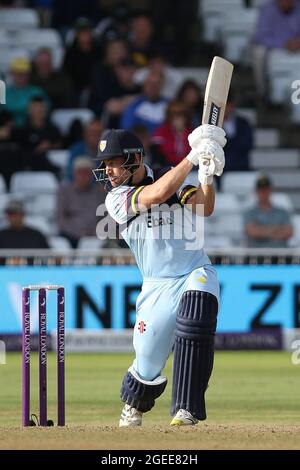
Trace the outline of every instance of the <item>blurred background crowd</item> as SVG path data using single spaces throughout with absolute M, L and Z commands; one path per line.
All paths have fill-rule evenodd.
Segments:
M 225 148 L 226 163 L 224 175 L 216 181 L 218 193 L 215 213 L 206 223 L 206 246 L 214 248 L 237 246 L 262 247 L 291 247 L 300 245 L 300 108 L 292 101 L 292 94 L 297 91 L 297 74 L 300 81 L 300 2 L 296 0 L 177 0 L 170 1 L 56 0 L 9 1 L 0 0 L 0 75 L 6 84 L 6 104 L 0 107 L 0 248 L 96 248 L 102 246 L 123 246 L 122 242 L 105 242 L 96 238 L 96 207 L 106 199 L 102 187 L 93 183 L 91 170 L 95 164 L 98 140 L 104 129 L 109 127 L 130 129 L 142 140 L 145 150 L 145 162 L 154 167 L 177 164 L 189 151 L 187 136 L 201 121 L 204 88 L 213 55 L 221 55 L 235 64 L 234 78 L 227 106 L 224 125 L 228 142 Z

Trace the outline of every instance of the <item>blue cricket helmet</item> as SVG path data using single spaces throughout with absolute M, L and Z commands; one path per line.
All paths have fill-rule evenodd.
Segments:
M 131 175 L 129 179 L 131 180 L 134 173 L 141 164 L 136 162 L 135 154 L 139 154 L 142 158 L 144 155 L 144 148 L 141 142 L 132 132 L 121 129 L 112 129 L 104 131 L 98 143 L 98 150 L 97 155 L 98 167 L 92 171 L 98 182 L 104 183 L 106 189 L 111 189 L 111 185 L 107 176 L 105 173 L 105 160 L 123 157 L 124 161 L 121 166 L 124 170 L 128 170 Z

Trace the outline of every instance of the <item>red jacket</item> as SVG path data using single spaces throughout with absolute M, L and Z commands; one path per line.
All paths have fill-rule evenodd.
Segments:
M 152 138 L 152 142 L 157 145 L 160 152 L 165 159 L 167 164 L 173 165 L 177 165 L 191 150 L 187 138 L 192 129 L 188 128 L 181 132 L 175 132 L 171 126 L 167 124 L 164 124 L 157 129 L 154 134 Z

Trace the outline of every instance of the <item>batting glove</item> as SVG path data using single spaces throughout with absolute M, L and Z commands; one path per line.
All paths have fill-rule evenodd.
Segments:
M 202 140 L 205 139 L 213 140 L 218 143 L 222 147 L 224 147 L 227 141 L 225 137 L 226 135 L 225 131 L 221 128 L 217 126 L 206 124 L 204 124 L 199 126 L 195 129 L 189 134 L 188 139 L 190 146 L 194 149 L 198 149 L 199 145 L 201 145 Z
M 214 175 L 221 176 L 224 168 L 225 162 L 224 152 L 221 146 L 215 141 L 208 139 L 203 139 L 202 142 L 198 148 L 199 164 L 198 177 L 200 184 L 212 184 Z

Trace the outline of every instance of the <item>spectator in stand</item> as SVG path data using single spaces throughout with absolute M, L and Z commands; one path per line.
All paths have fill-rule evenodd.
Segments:
M 11 84 L 7 86 L 6 97 L 6 108 L 12 113 L 16 126 L 20 127 L 25 124 L 27 117 L 27 112 L 29 104 L 32 98 L 36 96 L 40 96 L 48 102 L 48 98 L 45 92 L 39 87 L 35 86 L 30 83 L 30 74 L 31 68 L 29 60 L 25 58 L 14 58 L 10 64 L 10 72 L 12 80 Z
M 84 136 L 83 140 L 78 142 L 71 146 L 70 151 L 70 157 L 68 163 L 66 174 L 67 179 L 72 180 L 73 176 L 73 167 L 75 159 L 83 155 L 89 156 L 91 158 L 96 158 L 97 156 L 99 139 L 103 131 L 103 126 L 101 121 L 97 119 L 94 119 L 85 126 L 84 131 Z
M 134 75 L 136 68 L 134 63 L 129 59 L 125 59 L 115 65 L 114 69 L 115 81 L 115 90 L 113 95 L 106 102 L 104 106 L 104 112 L 102 118 L 105 123 L 105 127 L 110 128 L 120 128 L 120 118 L 125 110 L 141 91 L 140 87 L 134 82 Z
M 42 97 L 35 97 L 30 102 L 28 110 L 28 118 L 26 124 L 20 129 L 19 133 L 18 140 L 26 154 L 25 161 L 25 165 L 28 170 L 35 171 L 50 171 L 59 176 L 59 168 L 51 163 L 47 157 L 47 152 L 50 150 L 58 149 L 62 147 L 62 139 L 59 131 L 57 127 L 49 121 L 48 107 L 47 104 Z
M 79 18 L 76 23 L 75 28 L 76 30 L 73 42 L 66 50 L 63 67 L 66 72 L 72 79 L 79 104 L 85 105 L 89 91 L 93 67 L 99 58 L 100 53 L 93 36 L 90 22 L 85 18 Z
M 166 111 L 166 122 L 154 132 L 152 142 L 155 146 L 156 150 L 155 155 L 157 160 L 167 166 L 175 166 L 189 153 L 190 149 L 188 141 L 188 136 L 192 131 L 189 121 L 189 115 L 187 110 L 183 104 L 179 101 L 173 100 L 175 101 L 170 102 Z
M 102 186 L 93 184 L 92 171 L 93 165 L 89 157 L 83 156 L 75 160 L 73 170 L 73 182 L 64 182 L 59 189 L 57 197 L 57 206 L 56 217 L 60 235 L 66 237 L 70 242 L 73 248 L 77 247 L 79 239 L 85 236 L 96 236 L 96 227 L 98 220 L 96 216 L 96 210 L 99 205 L 104 203 L 106 194 Z
M 130 129 L 137 125 L 142 125 L 146 127 L 151 135 L 155 132 L 155 130 L 165 121 L 165 113 L 168 100 L 161 95 L 161 91 L 163 82 L 163 78 L 161 74 L 151 72 L 146 77 L 143 88 L 143 94 L 137 97 L 125 110 L 121 118 L 120 127 L 124 129 Z
M 256 186 L 256 190 L 257 202 L 256 206 L 246 212 L 244 220 L 245 222 L 245 229 L 249 248 L 250 247 L 258 247 L 263 248 L 270 247 L 274 248 L 287 247 L 287 243 L 293 234 L 293 229 L 289 213 L 286 210 L 273 206 L 271 201 L 272 187 L 272 181 L 266 176 L 260 176 L 257 181 Z
M 59 30 L 64 33 L 66 30 L 70 29 L 76 20 L 81 17 L 84 17 L 97 22 L 106 15 L 102 8 L 102 4 L 107 2 L 96 0 L 53 0 L 53 8 L 52 27 Z
M 171 5 L 170 2 L 158 0 L 151 0 L 151 12 L 155 26 L 158 40 L 168 48 L 168 56 L 172 58 L 171 62 L 178 66 L 189 65 L 189 62 L 195 51 L 199 55 L 199 41 L 195 41 L 195 34 L 194 36 L 195 27 L 199 29 L 199 6 L 200 4 L 198 0 L 172 0 Z M 202 4 L 205 2 L 202 0 Z
M 132 57 L 134 61 L 138 67 L 144 67 L 148 65 L 150 58 L 163 48 L 157 42 L 154 38 L 154 29 L 153 22 L 150 15 L 146 12 L 139 12 L 134 15 L 131 22 L 131 28 L 129 34 L 129 45 L 132 52 Z
M 50 28 L 52 15 L 53 1 L 54 0 L 30 0 L 30 1 L 26 3 L 29 3 L 28 7 L 36 9 L 39 15 L 41 26 L 41 27 L 45 27 Z
M 24 167 L 23 153 L 22 148 L 17 141 L 16 137 L 16 130 L 14 126 L 12 114 L 8 110 L 3 109 L 0 113 L 0 172 L 3 176 L 5 180 L 7 187 L 9 187 L 10 179 L 13 173 L 17 171 L 21 171 Z
M 300 50 L 300 5 L 298 0 L 272 0 L 263 4 L 261 9 L 254 38 L 254 43 L 265 47 L 269 49 L 279 48 L 284 49 L 290 52 L 296 52 Z
M 253 50 L 253 63 L 257 89 L 259 96 L 264 97 L 266 90 L 265 64 L 267 59 L 266 53 L 271 49 L 282 49 L 292 53 L 300 53 L 300 4 L 298 0 L 271 0 L 262 5 L 253 41 L 254 45 Z
M 8 204 L 5 210 L 8 226 L 7 228 L 0 230 L 0 249 L 47 249 L 49 246 L 45 237 L 40 231 L 29 227 L 24 224 L 24 219 L 25 213 L 23 205 L 21 201 L 13 200 L 8 203 Z
M 145 126 L 141 125 L 137 125 L 130 129 L 133 134 L 142 142 L 145 154 L 143 158 L 143 162 L 148 165 L 154 168 L 160 167 L 159 162 L 157 162 L 154 158 L 154 151 L 153 147 L 154 147 L 151 141 L 151 137 L 149 132 L 147 128 Z
M 224 148 L 225 156 L 226 160 L 225 171 L 247 171 L 249 168 L 249 154 L 253 146 L 253 129 L 247 120 L 237 114 L 235 98 L 233 92 L 230 92 L 227 103 L 225 113 L 223 127 L 226 133 L 227 144 Z
M 143 84 L 144 81 L 149 72 L 160 73 L 163 77 L 162 95 L 169 99 L 174 99 L 177 92 L 182 83 L 183 79 L 182 75 L 179 70 L 171 66 L 166 60 L 162 54 L 158 54 L 150 59 L 148 67 L 144 67 L 137 70 L 134 78 L 136 83 L 140 85 Z
M 183 103 L 188 110 L 190 114 L 190 118 L 192 129 L 200 125 L 202 116 L 203 108 L 203 96 L 201 90 L 199 86 L 195 81 L 191 80 L 186 80 L 181 86 L 177 94 L 177 99 Z
M 75 93 L 73 88 L 73 84 L 69 76 L 63 70 L 54 70 L 53 66 L 51 49 L 41 48 L 34 57 L 31 79 L 32 84 L 38 86 L 44 90 L 45 90 L 51 101 L 53 108 L 62 108 L 73 107 L 75 103 Z
M 95 36 L 99 44 L 109 41 L 117 39 L 122 39 L 127 41 L 129 33 L 129 29 L 131 14 L 130 6 L 124 1 L 119 1 L 113 8 L 110 16 L 104 16 L 98 24 L 94 30 Z
M 124 92 L 123 87 L 119 82 L 116 72 L 116 67 L 121 63 L 128 60 L 129 56 L 129 52 L 127 44 L 123 40 L 115 39 L 110 41 L 106 44 L 103 62 L 99 62 L 94 66 L 93 71 L 91 85 L 91 91 L 89 99 L 89 107 L 94 111 L 97 116 L 101 116 L 106 102 L 112 98 L 121 96 Z M 136 85 L 133 84 L 129 86 L 131 88 Z

